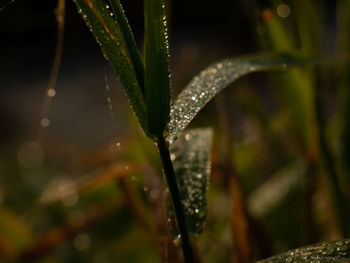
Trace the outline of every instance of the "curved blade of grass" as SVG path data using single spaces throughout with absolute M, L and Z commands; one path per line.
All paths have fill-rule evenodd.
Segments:
M 322 243 L 304 247 L 293 250 L 287 252 L 258 262 L 259 263 L 270 263 L 293 262 L 305 263 L 314 262 L 320 262 L 324 263 L 337 262 L 349 262 L 350 258 L 350 239 L 344 240 L 329 242 Z
M 175 156 L 173 163 L 182 204 L 183 204 L 185 217 L 188 233 L 193 236 L 199 235 L 203 229 L 205 221 L 207 206 L 207 192 L 209 185 L 210 168 L 211 160 L 210 156 L 212 139 L 213 133 L 211 128 L 198 128 L 186 132 L 177 143 L 172 146 L 172 156 Z M 175 237 L 178 235 L 174 233 Z
M 123 8 L 119 0 L 109 0 L 116 19 L 119 25 L 125 41 L 127 50 L 134 68 L 137 80 L 144 97 L 145 96 L 144 91 L 144 69 L 142 61 L 132 31 L 124 12 Z
M 197 114 L 214 96 L 240 77 L 253 72 L 267 70 L 273 70 L 284 69 L 288 66 L 297 65 L 311 60 L 309 59 L 283 54 L 278 54 L 276 55 L 258 55 L 223 60 L 213 64 L 197 75 L 184 89 L 179 95 L 170 113 L 169 134 L 166 139 L 171 144 Z
M 101 47 L 105 57 L 109 62 L 121 81 L 123 88 L 134 111 L 141 125 L 146 133 L 148 133 L 147 118 L 146 106 L 141 88 L 138 83 L 134 66 L 128 52 L 127 44 L 120 25 L 113 17 L 113 13 L 109 10 L 107 5 L 103 1 L 95 0 L 74 0 L 78 8 L 79 14 L 80 12 Z
M 15 0 L 0 0 L 0 11 L 1 11 L 6 8 L 9 4 L 13 3 Z
M 170 103 L 170 86 L 168 62 L 169 53 L 168 52 L 168 40 L 164 5 L 162 0 L 145 0 L 145 53 L 145 90 L 149 130 L 151 135 L 155 137 L 162 135 L 169 121 Z
M 306 173 L 306 169 L 305 164 L 300 160 L 295 161 L 295 162 L 279 171 L 270 178 L 260 186 L 249 196 L 248 203 L 248 207 L 251 214 L 256 218 L 261 218 L 279 206 L 288 195 L 292 191 L 299 186 L 302 175 Z

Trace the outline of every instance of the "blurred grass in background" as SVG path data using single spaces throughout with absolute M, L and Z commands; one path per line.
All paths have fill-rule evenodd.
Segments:
M 260 1 L 256 0 L 240 1 L 218 0 L 215 5 L 201 1 L 169 1 L 170 45 L 173 95 L 177 94 L 193 76 L 210 63 L 222 58 L 260 51 L 291 51 L 310 56 L 333 58 L 317 67 L 311 66 L 274 73 L 257 73 L 238 80 L 220 97 L 205 108 L 191 126 L 215 126 L 211 183 L 208 201 L 208 218 L 203 234 L 195 243 L 202 262 L 229 262 L 232 244 L 227 176 L 223 159 L 225 132 L 231 138 L 229 159 L 237 173 L 246 207 L 250 241 L 253 245 L 253 259 L 259 259 L 306 244 L 349 237 L 350 164 L 349 67 L 347 60 L 349 51 L 350 1 Z M 0 147 L 0 262 L 156 262 L 166 246 L 171 262 L 176 262 L 177 252 L 169 238 L 164 224 L 163 189 L 157 172 L 161 170 L 154 146 L 145 139 L 129 110 L 119 84 L 103 57 L 96 43 L 71 2 L 67 0 L 65 36 L 61 68 L 49 113 L 49 123 L 44 122 L 45 134 L 37 140 L 37 131 L 43 123 L 40 119 L 40 110 L 54 55 L 56 40 L 55 1 L 17 1 L 0 13 L 1 46 L 0 53 L 1 90 L 0 103 L 1 128 Z M 143 27 L 142 0 L 123 3 L 138 43 L 142 41 Z M 216 115 L 223 111 L 227 116 L 227 128 Z

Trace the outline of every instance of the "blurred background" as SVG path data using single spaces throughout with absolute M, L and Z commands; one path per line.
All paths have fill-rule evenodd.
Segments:
M 319 65 L 288 69 L 282 72 L 256 73 L 241 78 L 220 94 L 202 110 L 190 127 L 214 127 L 211 184 L 208 199 L 207 223 L 203 233 L 196 241 L 196 250 L 201 262 L 233 262 L 237 257 L 237 248 L 245 248 L 247 263 L 303 245 L 349 237 L 350 201 L 349 179 L 350 160 L 349 77 L 348 53 L 349 49 L 350 1 L 261 0 L 173 1 L 167 1 L 173 94 L 173 99 L 194 76 L 211 63 L 224 58 L 259 52 L 288 52 L 324 58 L 326 62 Z M 0 12 L 0 262 L 181 262 L 181 257 L 168 234 L 163 202 L 164 187 L 156 147 L 145 138 L 134 117 L 118 81 L 72 1 L 66 1 L 64 36 L 61 60 L 56 85 L 47 90 L 56 52 L 57 39 L 56 0 L 17 0 Z M 122 2 L 140 50 L 143 42 L 143 0 L 130 0 Z M 247 226 L 246 242 L 235 239 L 237 232 L 232 230 L 235 220 L 243 220 Z M 240 196 L 238 202 L 227 183 L 232 175 Z M 231 215 L 230 204 L 240 202 L 243 208 L 240 215 Z

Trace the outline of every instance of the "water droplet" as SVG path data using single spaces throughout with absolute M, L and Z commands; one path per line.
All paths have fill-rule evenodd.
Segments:
M 286 263 L 291 263 L 295 260 L 294 259 L 292 256 L 289 256 L 288 258 L 287 256 Z
M 50 120 L 47 118 L 42 118 L 40 122 L 40 125 L 45 128 L 49 126 L 50 124 Z
M 172 153 L 171 155 L 170 153 L 170 157 L 173 162 L 176 158 L 176 155 Z
M 197 173 L 199 174 L 196 174 L 196 178 L 201 179 L 203 175 L 201 173 Z
M 109 97 L 110 87 L 109 87 L 107 74 L 105 74 L 105 83 L 106 87 L 107 99 L 106 97 L 108 107 L 109 113 L 111 117 L 114 117 L 112 102 L 111 98 Z
M 335 243 L 335 244 L 337 247 L 337 251 L 341 251 L 342 252 L 346 251 L 350 248 L 346 242 L 340 241 L 338 242 Z
M 325 245 L 327 246 L 323 249 L 322 254 L 324 255 L 331 256 L 335 251 L 336 250 L 334 246 L 330 244 L 329 245 Z
M 47 95 L 51 98 L 55 96 L 56 94 L 56 93 L 55 89 L 51 88 L 47 91 Z
M 279 16 L 283 18 L 287 18 L 290 14 L 291 10 L 289 6 L 285 4 L 282 4 L 278 5 L 278 6 L 276 11 L 278 15 Z
M 118 149 L 121 149 L 121 143 L 120 142 L 116 142 L 115 144 Z
M 181 235 L 179 234 L 174 240 L 173 242 L 175 246 L 180 247 L 181 245 Z
M 192 96 L 191 98 L 193 102 L 194 101 L 196 100 L 196 96 Z

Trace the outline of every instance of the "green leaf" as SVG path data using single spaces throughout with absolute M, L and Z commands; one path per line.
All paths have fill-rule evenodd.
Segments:
M 138 63 L 131 59 L 127 45 L 126 37 L 123 35 L 123 31 L 126 31 L 124 24 L 122 31 L 121 26 L 113 16 L 114 14 L 104 2 L 100 0 L 74 0 L 78 8 L 79 14 L 80 12 L 101 47 L 105 57 L 109 62 L 121 81 L 123 88 L 137 117 L 146 134 L 148 133 L 147 118 L 146 106 L 142 92 L 136 74 L 137 70 L 133 67 Z
M 207 192 L 209 185 L 210 168 L 211 160 L 210 156 L 213 131 L 209 128 L 198 128 L 186 132 L 171 148 L 173 162 L 175 172 L 181 200 L 184 208 L 185 217 L 188 233 L 193 236 L 199 235 L 202 231 L 204 226 L 207 209 Z
M 240 77 L 253 72 L 267 70 L 285 69 L 288 66 L 301 64 L 311 60 L 309 59 L 282 54 L 272 55 L 258 55 L 223 60 L 213 64 L 194 77 L 193 79 L 184 89 L 179 95 L 170 113 L 169 133 L 166 139 L 171 145 L 177 137 L 185 128 L 201 109 L 218 93 Z
M 143 96 L 145 96 L 144 91 L 144 69 L 143 65 L 132 31 L 124 12 L 123 8 L 119 0 L 109 0 L 116 19 L 120 27 L 122 33 L 125 40 L 127 50 L 134 68 L 136 76 L 139 86 L 142 90 Z
M 350 258 L 350 239 L 344 240 L 329 242 L 322 243 L 314 245 L 304 247 L 289 251 L 285 253 L 278 255 L 272 257 L 258 262 L 259 263 L 272 263 L 295 262 L 301 263 L 318 262 L 322 263 L 339 262 L 349 262 Z
M 169 53 L 168 52 L 168 42 L 166 20 L 163 1 L 161 0 L 145 0 L 145 53 L 145 90 L 149 129 L 151 136 L 157 137 L 162 135 L 169 121 L 170 103 L 170 84 L 168 62 Z
M 4 9 L 10 4 L 14 2 L 14 0 L 0 0 L 0 11 L 2 11 Z

